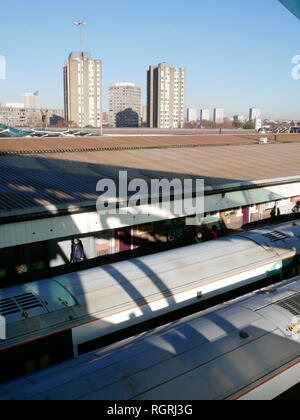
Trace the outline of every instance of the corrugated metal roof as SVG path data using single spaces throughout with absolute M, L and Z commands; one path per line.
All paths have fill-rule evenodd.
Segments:
M 44 154 L 40 153 L 27 156 L 20 156 L 16 155 L 0 157 L 0 216 L 19 209 L 35 212 L 40 211 L 49 205 L 67 207 L 73 204 L 82 206 L 95 203 L 97 198 L 96 185 L 100 179 L 107 178 L 118 179 L 119 170 L 129 170 L 129 178 L 143 178 L 147 180 L 161 178 L 185 178 L 189 177 L 204 178 L 208 188 L 212 189 L 222 186 L 230 187 L 240 183 L 275 179 L 300 175 L 300 143 L 288 144 L 250 145 L 224 147 L 202 148 L 175 148 L 163 149 L 78 152 Z
M 152 136 L 134 136 L 87 138 L 13 138 L 0 138 L 0 153 L 15 153 L 26 154 L 32 152 L 51 152 L 53 153 L 67 151 L 92 151 L 128 149 L 146 148 L 191 147 L 242 144 L 256 144 L 261 136 L 256 134 L 240 134 L 236 135 L 198 135 L 166 136 L 162 135 Z M 277 135 L 276 142 L 300 142 L 300 135 L 294 134 L 292 135 Z M 274 142 L 276 135 L 268 135 L 269 141 Z

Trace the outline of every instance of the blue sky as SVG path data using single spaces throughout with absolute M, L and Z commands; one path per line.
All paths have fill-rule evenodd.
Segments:
M 143 88 L 143 103 L 146 99 L 146 72 L 149 65 L 165 61 L 173 65 L 186 67 L 188 72 L 186 105 L 197 107 L 225 107 L 227 117 L 237 113 L 247 115 L 249 107 L 256 106 L 261 108 L 265 117 L 300 118 L 300 80 L 296 81 L 291 77 L 292 57 L 300 54 L 300 22 L 276 0 L 154 0 L 150 2 L 134 0 L 127 1 L 121 0 L 102 1 L 96 0 L 53 0 L 47 3 L 36 0 L 12 0 L 1 5 L 0 54 L 6 57 L 7 65 L 7 80 L 0 80 L 0 102 L 18 102 L 23 92 L 39 90 L 43 107 L 63 107 L 62 66 L 69 53 L 79 49 L 79 33 L 73 23 L 81 19 L 87 22 L 84 40 L 85 50 L 92 52 L 93 56 L 104 61 L 104 108 L 107 109 L 107 96 L 108 86 L 119 81 L 134 82 Z

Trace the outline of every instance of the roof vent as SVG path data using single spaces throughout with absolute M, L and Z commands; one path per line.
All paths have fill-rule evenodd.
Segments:
M 3 316 L 9 315 L 20 312 L 20 310 L 14 301 L 10 298 L 6 299 L 4 299 L 0 300 L 0 315 Z
M 300 293 L 298 293 L 293 296 L 284 300 L 275 303 L 277 305 L 284 309 L 288 311 L 293 315 L 295 316 L 299 316 L 300 314 Z
M 273 242 L 275 242 L 283 240 L 289 239 L 290 237 L 283 233 L 278 231 L 274 231 L 263 235 L 265 237 L 269 239 Z
M 26 293 L 28 294 L 21 295 L 14 297 L 14 299 L 23 312 L 28 310 L 40 307 L 44 307 L 43 306 L 37 297 L 31 293 Z
M 20 295 L 14 297 L 0 300 L 0 315 L 5 316 L 17 313 L 26 313 L 26 311 L 36 308 L 43 308 L 43 305 L 37 297 L 31 293 L 28 293 Z

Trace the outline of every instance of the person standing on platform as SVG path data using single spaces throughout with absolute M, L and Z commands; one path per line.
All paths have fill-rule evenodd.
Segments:
M 77 264 L 86 260 L 86 256 L 85 255 L 83 246 L 82 241 L 78 239 L 73 239 L 75 240 L 72 240 L 71 259 L 71 264 Z
M 219 235 L 217 226 L 215 224 L 208 232 L 208 238 L 206 239 L 211 240 L 215 240 L 219 239 Z
M 195 240 L 195 242 L 199 244 L 199 243 L 203 243 L 204 241 L 203 235 L 200 231 L 199 233 L 197 233 Z

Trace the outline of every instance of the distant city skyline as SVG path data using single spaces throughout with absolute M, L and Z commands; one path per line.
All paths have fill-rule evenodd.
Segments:
M 107 4 L 97 4 L 88 0 L 84 3 L 74 0 L 71 10 L 68 4 L 54 0 L 45 20 L 44 5 L 29 0 L 23 3 L 17 0 L 13 0 L 2 12 L 0 35 L 5 41 L 0 48 L 0 54 L 6 58 L 6 80 L 0 80 L 0 103 L 17 102 L 24 92 L 40 91 L 41 107 L 63 108 L 63 97 L 62 64 L 69 52 L 79 50 L 80 43 L 79 34 L 73 22 L 83 19 L 88 24 L 84 27 L 83 49 L 103 61 L 103 109 L 108 112 L 108 88 L 119 80 L 129 80 L 142 87 L 142 104 L 146 104 L 146 72 L 150 63 L 167 62 L 174 66 L 187 68 L 186 107 L 213 109 L 218 104 L 225 108 L 225 117 L 240 114 L 246 116 L 252 103 L 262 110 L 265 118 L 300 119 L 300 108 L 298 103 L 300 80 L 294 80 L 291 75 L 293 57 L 300 54 L 300 22 L 276 0 L 247 0 L 240 2 L 233 0 L 192 0 L 184 7 L 179 0 L 173 0 L 171 12 L 167 2 L 154 1 L 150 4 L 133 0 L 129 7 L 120 0 Z M 120 48 L 124 36 L 131 40 L 129 48 Z M 198 49 L 198 40 L 204 37 L 207 42 Z M 9 37 L 11 22 L 14 22 L 14 32 Z M 27 31 L 32 24 L 34 31 Z M 137 32 L 144 35 L 137 37 Z

